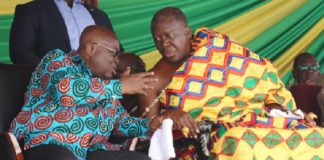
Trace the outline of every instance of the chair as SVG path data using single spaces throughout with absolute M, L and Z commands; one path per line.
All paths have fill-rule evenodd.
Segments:
M 24 94 L 27 88 L 31 75 L 35 68 L 35 66 L 27 65 L 2 64 L 0 64 L 0 120 L 0 132 L 5 132 L 9 130 L 10 124 L 11 122 L 20 110 L 23 104 L 24 100 Z
M 24 99 L 24 92 L 26 91 L 31 75 L 35 68 L 35 66 L 31 65 L 26 65 L 4 64 L 0 64 L 0 159 L 7 160 L 16 160 L 23 159 L 20 149 L 15 138 L 12 134 L 7 133 L 10 127 L 11 122 L 21 109 L 23 105 Z

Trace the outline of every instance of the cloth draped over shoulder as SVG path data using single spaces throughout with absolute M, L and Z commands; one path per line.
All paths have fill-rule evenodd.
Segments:
M 211 135 L 212 145 L 210 159 L 254 159 L 265 159 L 269 157 L 274 159 L 295 158 L 295 156 L 299 158 L 310 159 L 317 156 L 324 159 L 324 152 L 319 152 L 324 149 L 323 142 L 324 131 L 320 128 L 311 128 L 305 124 L 303 120 L 298 120 L 290 118 L 274 117 L 269 117 L 269 111 L 265 106 L 266 104 L 277 103 L 291 110 L 296 109 L 296 104 L 291 94 L 285 87 L 278 76 L 276 69 L 269 60 L 262 58 L 251 50 L 232 40 L 226 35 L 204 28 L 199 28 L 195 33 L 193 41 L 193 50 L 192 55 L 175 73 L 172 77 L 171 81 L 160 100 L 162 110 L 176 109 L 183 110 L 189 113 L 198 123 L 204 120 L 208 120 L 213 122 L 220 127 L 215 128 Z M 197 150 L 192 145 L 178 149 L 177 156 L 184 159 L 197 159 L 193 153 Z

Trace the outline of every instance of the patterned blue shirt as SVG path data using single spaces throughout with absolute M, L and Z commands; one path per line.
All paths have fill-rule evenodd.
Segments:
M 26 149 L 43 144 L 56 144 L 64 146 L 71 150 L 80 160 L 86 159 L 87 150 L 94 151 L 100 149 L 110 150 L 111 146 L 108 142 L 110 135 L 114 134 L 118 136 L 139 137 L 146 138 L 148 133 L 148 119 L 142 119 L 129 116 L 125 109 L 121 106 L 119 100 L 121 97 L 121 84 L 119 80 L 103 80 L 99 78 L 93 78 L 91 70 L 86 65 L 77 52 L 73 52 L 66 54 L 60 50 L 53 50 L 45 56 L 37 67 L 33 74 L 25 96 L 25 103 L 21 111 L 13 121 L 11 125 L 10 130 L 19 140 L 24 138 L 24 149 Z

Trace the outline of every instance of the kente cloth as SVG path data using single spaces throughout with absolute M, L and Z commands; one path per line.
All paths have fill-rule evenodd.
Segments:
M 121 92 L 121 84 L 119 80 L 105 80 L 98 78 L 93 78 L 91 70 L 85 63 L 77 52 L 71 52 L 67 54 L 60 50 L 54 50 L 45 55 L 33 73 L 25 97 L 24 104 L 21 111 L 16 117 L 11 124 L 10 131 L 15 135 L 18 140 L 24 139 L 24 150 L 43 144 L 54 144 L 61 145 L 69 149 L 76 155 L 78 159 L 83 160 L 86 158 L 87 151 L 95 151 L 100 149 L 109 150 L 118 149 L 107 141 L 112 133 L 118 136 L 128 136 L 132 137 L 139 136 L 144 138 L 148 136 L 148 119 L 141 119 L 129 116 L 124 108 L 120 104 L 119 99 L 122 97 Z
M 162 110 L 171 110 L 178 109 L 188 112 L 198 123 L 204 120 L 208 120 L 214 122 L 218 126 L 212 131 L 211 138 L 212 143 L 210 159 L 253 159 L 266 159 L 263 157 L 268 157 L 271 159 L 281 159 L 285 157 L 294 159 L 302 157 L 305 159 L 310 159 L 316 157 L 324 158 L 324 152 L 319 153 L 319 150 L 324 150 L 323 141 L 324 131 L 320 128 L 311 128 L 302 120 L 298 120 L 290 118 L 274 117 L 269 117 L 269 109 L 264 106 L 267 104 L 276 103 L 291 110 L 296 109 L 295 102 L 291 95 L 279 78 L 276 70 L 269 60 L 260 57 L 252 51 L 238 43 L 232 40 L 226 35 L 204 28 L 200 28 L 195 33 L 193 40 L 193 49 L 192 56 L 179 67 L 172 77 L 171 81 L 160 100 Z M 177 156 L 181 159 L 197 159 L 194 153 L 198 149 L 193 146 L 188 146 L 184 148 L 177 149 Z M 249 140 L 249 135 L 253 135 L 257 140 Z M 274 137 L 276 143 L 271 143 Z M 230 154 L 226 149 L 231 148 Z

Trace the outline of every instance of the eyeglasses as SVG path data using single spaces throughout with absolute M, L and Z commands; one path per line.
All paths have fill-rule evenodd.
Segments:
M 111 54 L 115 57 L 117 57 L 119 55 L 120 51 L 117 51 L 100 43 L 94 42 L 93 43 L 106 49 L 110 51 Z
M 312 70 L 313 71 L 318 71 L 320 69 L 320 65 L 314 65 L 310 66 L 304 65 L 299 65 L 298 68 L 302 71 Z

